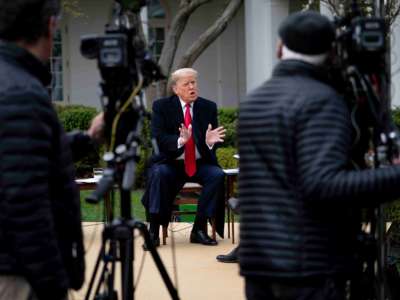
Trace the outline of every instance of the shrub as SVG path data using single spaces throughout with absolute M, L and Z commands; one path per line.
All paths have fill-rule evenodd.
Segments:
M 145 180 L 147 168 L 147 164 L 152 152 L 150 136 L 150 123 L 148 119 L 145 119 L 143 126 L 141 137 L 143 142 L 141 149 L 140 159 L 136 166 L 135 187 L 138 188 L 143 188 L 145 185 Z
M 216 152 L 217 156 L 218 162 L 223 169 L 237 168 L 238 166 L 238 161 L 232 155 L 237 154 L 237 150 L 235 148 L 231 147 L 225 147 L 223 148 L 218 148 Z
M 97 113 L 96 109 L 91 107 L 87 107 L 80 105 L 63 105 L 55 104 L 55 109 L 62 124 L 66 132 L 68 132 L 76 129 L 81 130 L 87 130 L 90 125 L 90 121 L 94 118 Z M 89 154 L 80 160 L 75 162 L 76 173 L 77 177 L 92 177 L 92 168 L 101 165 L 100 158 L 100 151 L 96 151 Z
M 395 124 L 396 125 L 400 128 L 400 107 L 396 107 L 392 109 L 392 117 Z
M 58 108 L 55 110 L 59 113 L 59 118 L 64 127 L 67 132 L 71 131 L 75 129 L 84 130 L 88 129 L 90 125 L 90 121 L 94 118 L 97 113 L 96 109 L 91 107 L 87 107 L 80 105 L 73 105 L 63 106 L 57 105 Z
M 232 123 L 237 120 L 238 114 L 238 109 L 236 108 L 220 108 L 218 111 L 218 115 L 219 123 L 223 125 L 230 123 Z
M 222 147 L 236 147 L 237 133 L 236 135 L 238 110 L 235 108 L 221 108 L 218 112 L 219 124 L 225 128 L 226 130 L 226 135 Z

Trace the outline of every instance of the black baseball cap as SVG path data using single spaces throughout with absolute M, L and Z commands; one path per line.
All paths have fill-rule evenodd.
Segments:
M 294 13 L 288 16 L 281 24 L 278 33 L 284 45 L 291 50 L 303 54 L 314 55 L 326 53 L 331 49 L 335 36 L 335 31 L 332 22 L 326 17 L 315 11 L 308 10 Z

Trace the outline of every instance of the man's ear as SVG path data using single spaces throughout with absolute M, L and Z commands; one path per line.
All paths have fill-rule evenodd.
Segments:
M 283 43 L 281 39 L 278 39 L 276 49 L 276 54 L 278 59 L 281 59 L 282 57 L 282 53 Z
M 171 90 L 172 90 L 174 94 L 177 94 L 176 90 L 176 86 L 174 85 L 171 86 Z
M 48 25 L 48 37 L 53 38 L 57 30 L 58 26 L 58 18 L 56 16 L 52 16 L 49 18 Z

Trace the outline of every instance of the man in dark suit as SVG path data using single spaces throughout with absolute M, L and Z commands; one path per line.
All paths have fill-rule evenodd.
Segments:
M 190 243 L 199 243 L 205 245 L 217 245 L 216 241 L 207 235 L 206 227 L 208 218 L 216 217 L 216 213 L 219 207 L 223 206 L 223 191 L 224 173 L 218 165 L 215 153 L 216 144 L 223 141 L 225 130 L 222 126 L 218 127 L 217 114 L 217 105 L 211 101 L 198 96 L 197 77 L 197 71 L 190 68 L 176 70 L 171 76 L 172 89 L 176 95 L 155 101 L 153 105 L 153 112 L 151 128 L 152 136 L 156 139 L 159 149 L 159 154 L 153 156 L 145 194 L 142 200 L 146 208 L 150 221 L 150 235 L 155 246 L 160 245 L 159 234 L 159 228 L 161 224 L 167 224 L 169 220 L 173 201 L 177 194 L 186 182 L 197 182 L 203 186 L 193 227 L 190 238 Z M 217 226 L 217 232 L 223 237 L 223 216 L 218 216 L 220 226 Z

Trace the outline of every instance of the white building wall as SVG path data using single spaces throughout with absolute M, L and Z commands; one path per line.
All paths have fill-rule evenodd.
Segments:
M 80 52 L 80 36 L 86 34 L 104 34 L 104 27 L 109 17 L 112 0 L 85 0 L 79 2 L 80 8 L 83 13 L 81 17 L 66 16 L 64 23 L 66 27 L 63 39 L 65 56 L 67 61 L 64 65 L 65 89 L 66 102 L 73 104 L 81 104 L 96 107 L 100 107 L 100 98 L 99 100 L 100 90 L 99 85 L 100 77 L 96 60 L 89 60 L 83 57 Z
M 246 71 L 247 69 L 246 84 L 247 92 L 257 87 L 271 76 L 273 68 L 277 62 L 276 51 L 277 33 L 280 23 L 289 13 L 289 0 L 247 0 L 245 3 L 245 23 L 246 45 Z

